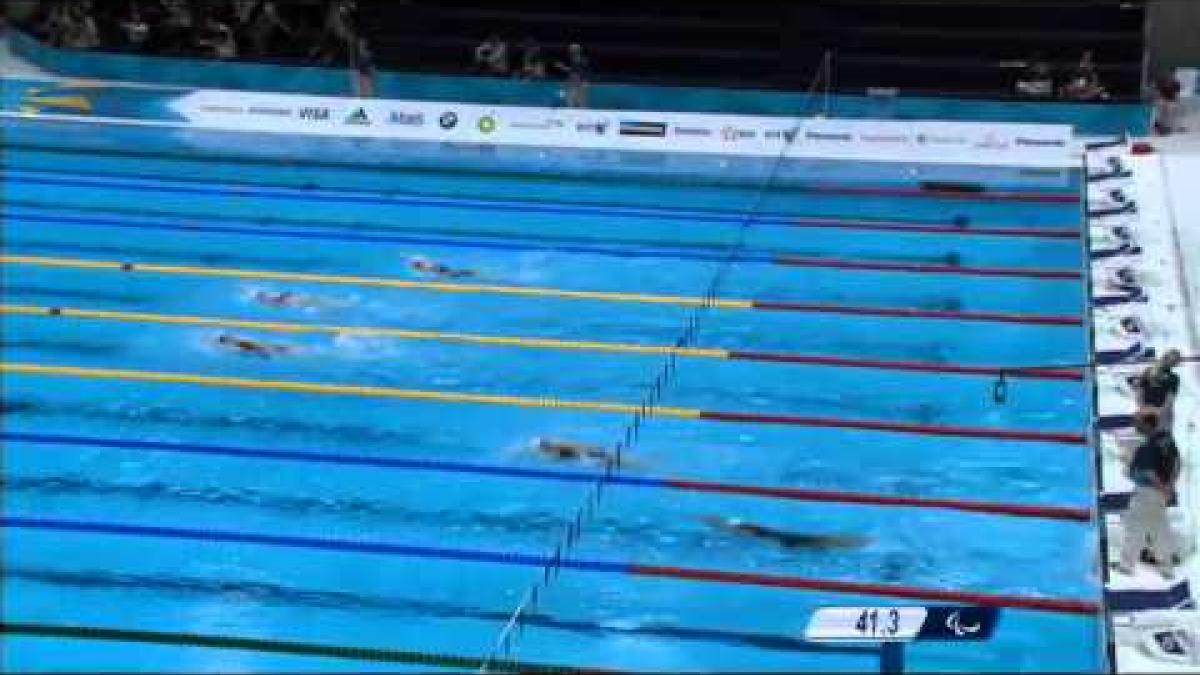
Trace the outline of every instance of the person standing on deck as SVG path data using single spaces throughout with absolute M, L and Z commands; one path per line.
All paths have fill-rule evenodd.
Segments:
M 1126 575 L 1132 574 L 1136 562 L 1146 549 L 1163 577 L 1168 580 L 1174 577 L 1173 566 L 1179 561 L 1167 517 L 1167 509 L 1175 495 L 1175 484 L 1179 476 L 1181 462 L 1179 452 L 1169 432 L 1162 428 L 1157 414 L 1151 411 L 1141 411 L 1135 418 L 1135 428 L 1142 437 L 1142 441 L 1135 450 L 1128 467 L 1129 475 L 1135 486 L 1127 508 L 1121 518 L 1124 534 L 1117 570 Z

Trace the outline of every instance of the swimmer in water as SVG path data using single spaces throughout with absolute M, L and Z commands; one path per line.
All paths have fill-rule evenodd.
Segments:
M 442 263 L 434 261 L 424 257 L 418 256 L 410 259 L 409 264 L 410 268 L 418 272 L 434 276 L 446 278 L 465 278 L 475 276 L 475 271 L 468 269 L 459 269 L 451 268 Z
M 308 296 L 290 291 L 275 292 L 263 290 L 259 290 L 254 293 L 253 299 L 263 305 L 276 307 L 289 308 L 311 308 L 319 306 L 319 303 L 314 299 Z
M 726 518 L 718 516 L 707 516 L 702 519 L 713 527 L 733 533 L 769 541 L 787 549 L 841 550 L 862 548 L 869 543 L 869 538 L 856 535 L 831 535 L 796 533 L 784 531 L 744 521 L 737 518 Z
M 286 345 L 266 343 L 246 338 L 242 338 L 226 333 L 219 336 L 216 342 L 220 345 L 247 355 L 254 355 L 263 358 L 270 358 L 275 355 L 288 354 L 292 349 Z
M 534 449 L 545 456 L 557 460 L 583 460 L 590 459 L 603 461 L 609 459 L 610 453 L 602 447 L 597 445 L 579 442 L 544 438 L 536 438 L 533 444 Z

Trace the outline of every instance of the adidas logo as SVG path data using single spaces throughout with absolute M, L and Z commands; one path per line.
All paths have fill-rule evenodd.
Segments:
M 371 125 L 371 120 L 363 107 L 358 108 L 345 119 L 345 123 L 349 125 L 356 125 L 367 126 Z

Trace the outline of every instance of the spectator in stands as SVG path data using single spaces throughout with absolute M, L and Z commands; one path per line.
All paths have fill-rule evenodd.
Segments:
M 332 0 L 327 8 L 323 32 L 320 40 L 310 53 L 310 57 L 319 57 L 322 62 L 328 64 L 337 62 L 346 63 L 354 60 L 358 42 L 357 17 L 357 3 L 353 0 Z
M 196 41 L 193 32 L 196 27 L 191 5 L 187 0 L 160 0 L 165 15 L 160 31 L 162 40 L 160 51 L 167 54 L 177 54 L 186 53 Z
M 566 88 L 564 93 L 566 106 L 572 108 L 582 108 L 587 106 L 587 94 L 588 80 L 590 69 L 588 60 L 579 44 L 569 44 L 567 60 L 556 64 L 556 68 L 565 73 L 567 80 Z
M 534 38 L 528 38 L 521 43 L 521 66 L 519 71 L 514 74 L 521 79 L 530 80 L 541 80 L 547 77 L 547 64 L 540 44 Z
M 508 44 L 497 34 L 493 34 L 476 47 L 474 55 L 473 72 L 496 76 L 506 76 L 509 72 L 509 61 Z
M 44 12 L 42 19 L 35 30 L 50 46 L 59 47 L 63 46 L 63 41 L 70 23 L 70 4 L 65 0 L 59 0 L 48 5 Z
M 219 59 L 232 59 L 237 57 L 237 46 L 232 29 L 212 15 L 206 18 L 196 44 L 204 51 L 206 56 L 210 56 Z
M 96 49 L 101 44 L 97 25 L 92 13 L 92 5 L 91 0 L 77 0 L 66 5 L 54 21 L 54 26 L 59 32 L 61 46 L 69 49 L 82 50 Z
M 1174 577 L 1173 565 L 1180 561 L 1167 518 L 1167 507 L 1175 497 L 1175 484 L 1179 476 L 1181 463 L 1179 452 L 1169 432 L 1162 429 L 1157 415 L 1150 411 L 1141 411 L 1135 417 L 1135 428 L 1143 439 L 1134 451 L 1128 467 L 1129 475 L 1135 486 L 1128 506 L 1122 516 L 1124 534 L 1117 570 L 1126 575 L 1132 574 L 1136 563 L 1143 555 L 1154 561 L 1161 575 L 1168 580 Z M 1148 548 L 1148 555 L 1142 552 Z
M 1183 116 L 1183 106 L 1180 100 L 1181 84 L 1173 75 L 1162 75 L 1156 79 L 1154 90 L 1154 129 L 1157 134 L 1164 135 L 1186 131 L 1179 123 Z
M 355 50 L 352 55 L 356 97 L 364 98 L 374 97 L 374 82 L 375 70 L 373 54 L 366 39 L 360 36 L 357 41 Z
M 1039 98 L 1050 98 L 1054 96 L 1054 79 L 1050 65 L 1039 54 L 1035 54 L 1033 59 L 1028 63 L 1026 68 L 1019 77 L 1015 85 L 1017 95 Z
M 273 0 L 259 0 L 247 13 L 243 26 L 243 30 L 254 55 L 259 57 L 275 53 L 279 36 L 282 35 L 291 38 L 295 38 L 295 31 L 281 16 L 277 3 Z
M 149 41 L 151 36 L 149 23 L 144 18 L 141 12 L 140 3 L 135 0 L 128 4 L 128 14 L 119 20 L 118 24 L 124 39 L 124 48 L 130 51 L 138 52 L 143 51 Z
M 259 0 L 232 0 L 232 10 L 233 14 L 232 19 L 236 25 L 247 25 L 250 20 L 252 15 L 256 8 L 260 4 Z
M 1106 90 L 1101 84 L 1093 60 L 1093 52 L 1085 51 L 1076 67 L 1060 91 L 1060 96 L 1066 99 L 1087 101 L 1107 99 L 1109 96 Z

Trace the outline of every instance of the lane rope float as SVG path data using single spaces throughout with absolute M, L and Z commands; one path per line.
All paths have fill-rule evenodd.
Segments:
M 660 355 L 671 354 L 689 357 L 810 365 L 970 375 L 996 375 L 1061 380 L 1083 380 L 1082 372 L 1075 366 L 1054 367 L 973 365 L 885 359 L 870 359 L 796 353 L 579 340 L 418 330 L 388 327 L 349 326 L 241 319 L 228 317 L 213 317 L 34 305 L 0 304 L 0 314 L 65 317 L 92 320 L 104 320 L 245 329 L 298 334 L 308 333 L 358 337 L 375 337 L 405 340 L 423 340 L 495 346 Z
M 473 669 L 481 666 L 485 660 L 480 657 L 309 642 L 212 634 L 43 623 L 4 621 L 0 623 L 0 634 L 14 636 L 41 637 L 211 648 L 318 657 L 445 668 Z M 499 658 L 493 666 L 500 671 L 519 673 L 563 673 L 568 674 L 611 673 L 616 671 L 553 665 Z
M 1100 612 L 1100 604 L 1090 600 L 1041 596 L 1018 595 L 919 587 L 907 585 L 823 579 L 762 573 L 679 567 L 565 557 L 553 561 L 549 556 L 517 552 L 407 544 L 370 540 L 325 538 L 212 529 L 5 515 L 0 517 L 0 526 L 14 529 L 52 531 L 208 542 L 259 545 L 324 551 L 448 560 L 506 565 L 545 567 L 552 563 L 575 570 L 610 574 L 667 578 L 747 586 L 932 601 L 940 601 L 1088 616 L 1094 616 Z
M 0 372 L 14 374 L 151 382 L 334 395 L 345 395 L 536 408 L 646 415 L 647 405 L 596 401 L 583 401 L 554 398 L 407 389 L 378 386 L 321 383 L 289 380 L 266 380 L 234 377 L 108 368 L 95 368 L 29 363 L 0 362 Z M 896 421 L 728 411 L 714 411 L 672 406 L 655 406 L 655 413 L 662 416 L 685 419 L 810 427 L 822 427 L 960 437 L 1086 445 L 1086 436 L 1081 433 L 948 425 L 935 425 Z
M 163 274 L 167 275 L 266 280 L 346 285 L 465 294 L 486 294 L 694 307 L 708 307 L 731 310 L 764 310 L 880 317 L 995 322 L 1019 324 L 1077 326 L 1083 323 L 1082 316 L 890 307 L 852 306 L 801 302 L 703 297 L 606 291 L 592 291 L 493 284 L 418 281 L 387 277 L 327 274 L 110 261 L 6 254 L 0 256 L 0 264 Z
M 272 227 L 262 224 L 242 226 L 213 224 L 209 217 L 202 223 L 160 222 L 96 216 L 88 217 L 16 213 L 16 209 L 10 209 L 8 223 L 52 223 L 94 228 L 135 229 L 332 241 L 351 243 L 388 243 L 443 247 L 597 255 L 625 258 L 647 257 L 714 262 L 722 257 L 699 247 L 692 249 L 681 248 L 678 243 L 622 241 L 596 245 L 594 240 L 561 238 L 560 243 L 540 243 L 504 241 L 440 232 L 435 236 L 418 231 L 397 230 L 389 234 L 356 232 L 333 229 L 329 223 L 294 221 L 291 228 Z M 765 251 L 747 251 L 739 256 L 738 262 L 848 271 L 889 272 L 1054 280 L 1080 280 L 1083 272 L 1065 269 L 953 264 L 938 261 L 948 256 L 932 256 L 929 262 L 902 262 L 873 259 L 848 259 L 831 256 L 815 257 Z
M 293 448 L 230 446 L 210 444 L 136 440 L 74 435 L 0 431 L 0 438 L 11 441 L 10 451 L 16 451 L 23 444 L 65 448 L 81 447 L 281 461 L 361 467 L 400 471 L 436 472 L 539 481 L 586 482 L 600 480 L 602 472 L 533 468 L 439 460 L 384 457 Z M 736 484 L 678 477 L 641 475 L 633 476 L 616 474 L 607 479 L 611 484 L 629 487 L 740 495 L 768 499 L 875 506 L 942 509 L 973 513 L 1089 523 L 1093 512 L 1087 508 L 1053 505 L 1004 503 L 952 498 L 924 497 L 779 486 Z

